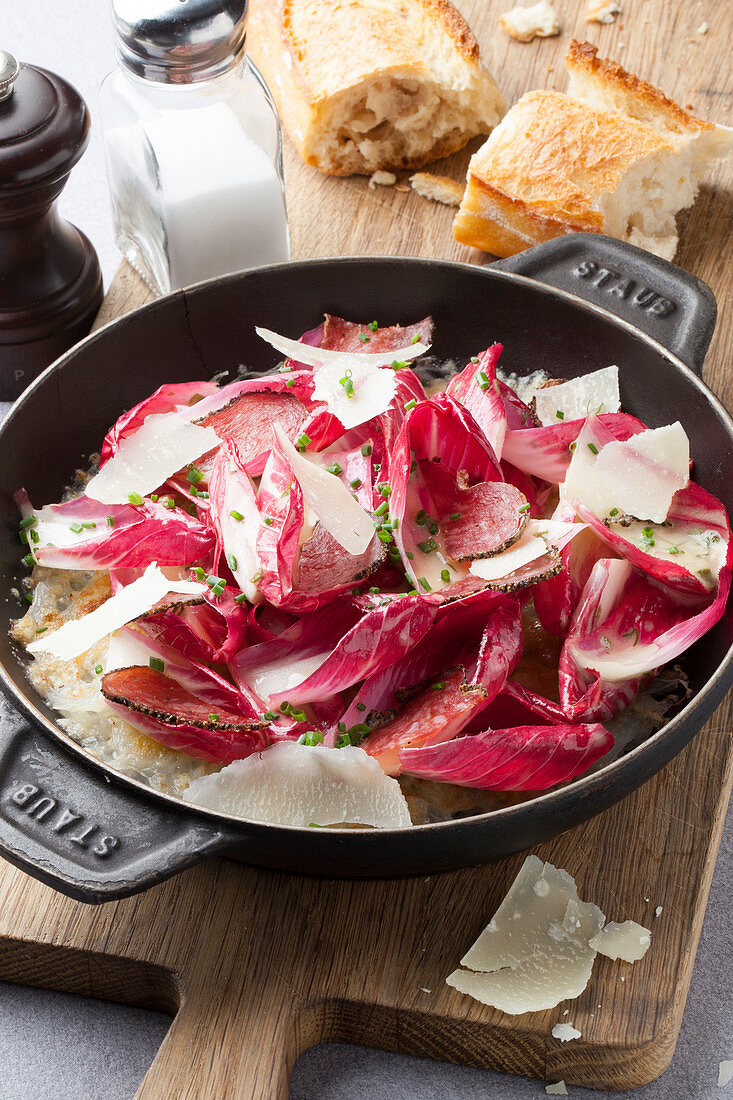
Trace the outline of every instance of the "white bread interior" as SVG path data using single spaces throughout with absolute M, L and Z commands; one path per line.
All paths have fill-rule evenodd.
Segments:
M 488 133 L 507 109 L 500 90 L 480 60 L 476 40 L 456 9 L 446 0 L 280 0 L 253 0 L 250 12 L 250 41 L 253 55 L 271 89 L 285 125 L 305 161 L 328 173 L 340 175 L 415 168 L 462 148 L 474 135 Z
M 733 151 L 733 131 L 695 118 L 657 90 L 613 63 L 598 59 L 595 46 L 573 42 L 565 62 L 570 76 L 568 96 L 557 93 L 530 93 L 516 104 L 471 161 L 465 197 L 453 226 L 456 239 L 506 257 L 539 241 L 573 231 L 598 231 L 625 240 L 671 261 L 678 246 L 675 214 L 693 203 L 701 178 L 711 163 Z

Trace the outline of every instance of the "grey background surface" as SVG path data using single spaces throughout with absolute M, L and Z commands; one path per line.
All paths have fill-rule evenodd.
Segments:
M 169 1021 L 164 1016 L 127 1007 L 0 983 L 0 1100 L 130 1100 L 164 1035 Z M 0 47 L 11 51 L 17 58 L 55 70 L 75 84 L 90 105 L 93 119 L 92 139 L 61 200 L 61 210 L 85 231 L 97 248 L 107 286 L 119 262 L 111 231 L 99 126 L 95 126 L 98 85 L 114 63 L 107 0 L 0 0 Z M 717 1087 L 718 1061 L 733 1058 L 733 968 L 731 962 L 730 896 L 733 889 L 733 813 L 729 816 L 714 879 L 680 1041 L 670 1069 L 656 1082 L 632 1093 L 605 1093 L 570 1087 L 568 1092 L 578 1100 L 635 1095 L 639 1100 L 702 1100 L 733 1095 L 733 1081 L 725 1090 Z M 352 1047 L 322 1046 L 305 1054 L 294 1069 L 291 1096 L 295 1100 L 351 1100 L 363 1097 L 385 1100 L 440 1100 L 444 1098 L 526 1100 L 546 1095 L 541 1082 Z M 663 923 L 660 918 L 654 948 L 663 951 Z

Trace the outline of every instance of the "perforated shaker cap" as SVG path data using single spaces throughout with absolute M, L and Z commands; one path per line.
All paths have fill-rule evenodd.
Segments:
M 244 54 L 248 0 L 112 0 L 113 19 L 117 33 L 117 52 L 120 63 L 138 76 L 160 83 L 179 84 L 199 82 L 222 74 L 238 62 Z

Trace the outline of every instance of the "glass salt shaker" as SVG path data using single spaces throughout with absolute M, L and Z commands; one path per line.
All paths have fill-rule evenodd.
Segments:
M 281 132 L 277 112 L 264 80 L 246 54 L 247 0 L 112 0 L 119 66 L 102 83 L 100 102 L 115 233 L 120 250 L 157 295 L 210 277 L 289 259 L 289 241 L 282 168 Z

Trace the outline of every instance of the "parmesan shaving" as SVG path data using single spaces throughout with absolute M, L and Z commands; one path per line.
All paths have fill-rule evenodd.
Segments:
M 356 556 L 364 553 L 375 536 L 374 524 L 371 518 L 353 497 L 342 480 L 325 469 L 318 460 L 301 455 L 278 425 L 274 425 L 273 429 L 279 444 L 290 464 L 303 493 L 304 500 L 312 508 L 321 524 L 348 553 Z
M 507 895 L 487 927 L 460 962 L 471 970 L 457 970 L 446 979 L 449 985 L 507 1013 L 515 1014 L 555 1007 L 563 1000 L 578 996 L 588 983 L 596 953 L 588 941 L 602 929 L 605 919 L 597 906 L 579 900 L 574 880 L 565 872 L 530 855 L 525 861 Z
M 315 825 L 362 824 L 378 828 L 403 828 L 411 825 L 407 803 L 397 781 L 385 775 L 377 762 L 362 749 L 353 746 L 337 750 L 282 741 L 273 745 L 261 753 L 233 762 L 215 774 L 194 780 L 182 796 L 184 800 L 213 810 L 267 823 L 301 826 Z
M 358 426 L 385 412 L 393 401 L 396 390 L 396 372 L 378 366 L 354 362 L 350 364 L 336 363 L 327 363 L 316 372 L 313 395 L 316 400 L 325 402 L 329 410 L 346 429 Z M 348 393 L 341 379 L 348 379 L 351 385 Z M 398 359 L 400 353 L 393 353 L 393 359 Z
M 529 563 L 546 554 L 548 549 L 547 544 L 543 538 L 530 534 L 525 533 L 519 541 L 508 549 L 499 554 L 475 560 L 471 564 L 469 573 L 488 581 L 495 581 L 507 576 Z
M 542 425 L 557 424 L 564 420 L 581 419 L 592 413 L 596 414 L 614 413 L 619 411 L 621 407 L 617 366 L 613 365 L 560 384 L 539 390 L 534 394 L 536 414 Z
M 87 496 L 104 504 L 127 503 L 131 493 L 137 493 L 143 496 L 152 492 L 185 466 L 220 445 L 221 441 L 213 429 L 192 424 L 175 414 L 166 413 L 149 415 L 136 432 L 122 439 L 118 450 L 89 482 L 85 491 Z
M 255 331 L 262 339 L 278 351 L 296 361 L 317 369 L 328 363 L 340 364 L 344 368 L 360 363 L 369 366 L 388 366 L 395 360 L 409 361 L 424 353 L 431 346 L 416 342 L 402 348 L 373 353 L 342 352 L 314 347 L 280 335 L 270 330 L 257 326 Z
M 49 653 L 63 660 L 69 660 L 81 655 L 97 642 L 139 616 L 149 611 L 169 593 L 188 595 L 202 595 L 206 590 L 205 585 L 194 582 L 180 581 L 171 581 L 161 571 L 155 562 L 150 564 L 143 575 L 131 584 L 121 588 L 99 607 L 75 621 L 68 621 L 55 632 L 41 636 L 26 647 L 30 653 Z
M 552 1036 L 558 1039 L 562 1042 L 567 1042 L 581 1037 L 582 1033 L 578 1030 L 569 1022 L 555 1024 L 551 1031 Z
M 620 959 L 627 962 L 635 962 L 642 958 L 650 946 L 651 938 L 651 931 L 631 920 L 622 923 L 610 922 L 590 941 L 590 946 L 599 953 L 615 960 Z

